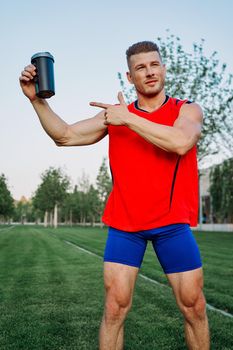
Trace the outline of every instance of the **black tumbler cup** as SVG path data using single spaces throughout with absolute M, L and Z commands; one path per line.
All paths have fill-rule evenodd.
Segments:
M 34 54 L 31 58 L 31 62 L 36 68 L 36 72 L 37 74 L 34 79 L 35 83 L 36 93 L 37 97 L 42 98 L 49 98 L 55 94 L 54 72 L 54 57 L 48 52 L 41 52 Z

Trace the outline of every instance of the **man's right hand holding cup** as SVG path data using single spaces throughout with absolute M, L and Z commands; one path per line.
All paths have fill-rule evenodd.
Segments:
M 34 65 L 30 64 L 31 65 L 26 66 L 22 72 L 21 71 L 21 76 L 19 77 L 20 85 L 25 96 L 28 97 L 31 102 L 32 102 L 39 98 L 36 95 L 35 85 L 34 78 L 36 75 L 36 68 Z

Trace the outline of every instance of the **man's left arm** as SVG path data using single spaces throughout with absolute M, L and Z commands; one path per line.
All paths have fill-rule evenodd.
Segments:
M 144 118 L 138 117 L 137 115 L 129 113 L 125 118 L 125 125 L 148 141 L 168 152 L 174 152 L 180 155 L 183 155 L 195 145 L 200 137 L 201 133 L 201 129 L 203 121 L 203 115 L 201 107 L 195 103 L 189 104 L 183 104 L 181 108 L 178 116 L 173 126 L 168 126 L 152 122 Z
M 148 141 L 162 149 L 168 152 L 174 152 L 180 155 L 183 155 L 195 145 L 200 137 L 203 120 L 203 113 L 201 107 L 195 103 L 187 104 L 185 103 L 181 106 L 179 114 L 173 125 L 174 126 L 169 126 L 156 123 L 153 122 L 129 112 L 121 91 L 118 95 L 119 105 L 113 105 L 97 102 L 90 102 L 92 106 L 103 108 L 105 111 L 105 124 L 115 125 L 116 126 L 123 125 L 134 131 Z

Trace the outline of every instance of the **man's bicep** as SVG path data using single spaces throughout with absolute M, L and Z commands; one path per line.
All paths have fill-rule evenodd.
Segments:
M 185 104 L 181 107 L 179 115 L 175 122 L 173 126 L 182 130 L 187 137 L 193 139 L 193 143 L 198 140 L 201 134 L 201 132 L 203 121 L 203 113 L 201 108 L 198 104 L 194 103 L 190 103 L 192 104 Z
M 102 111 L 93 117 L 88 119 L 82 120 L 68 126 L 67 131 L 61 146 L 89 145 L 97 142 L 107 135 L 108 131 L 107 127 L 104 123 L 105 120 L 103 111 Z

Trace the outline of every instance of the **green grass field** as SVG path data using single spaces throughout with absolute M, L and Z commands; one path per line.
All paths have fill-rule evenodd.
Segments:
M 102 258 L 107 230 L 96 228 L 60 228 L 56 229 L 24 226 L 9 228 L 0 227 L 0 350 L 40 350 L 44 349 L 55 350 L 98 350 L 98 331 L 103 309 L 104 295 L 102 272 Z M 149 244 L 140 273 L 163 284 L 157 285 L 138 276 L 132 309 L 129 314 L 125 324 L 125 350 L 179 350 L 186 349 L 184 338 L 182 317 L 177 308 L 172 292 Z M 233 233 L 202 232 L 195 234 L 203 257 L 205 280 L 205 294 L 208 303 L 233 315 Z M 228 350 L 233 349 L 233 318 L 225 316 L 215 311 L 208 310 L 212 344 L 211 349 L 222 350 Z M 68 241 L 98 255 L 92 255 L 64 242 Z

